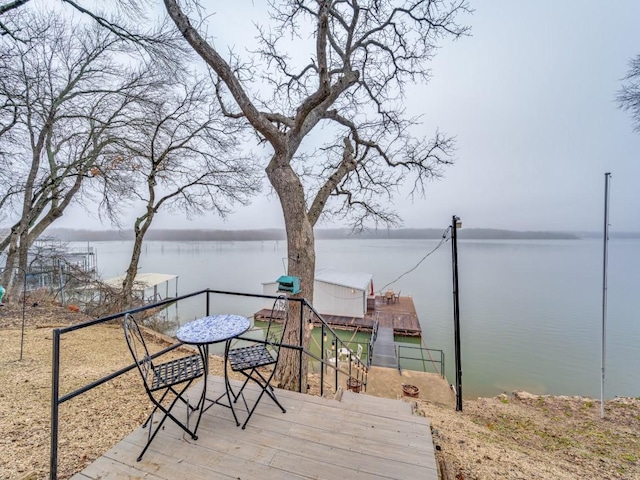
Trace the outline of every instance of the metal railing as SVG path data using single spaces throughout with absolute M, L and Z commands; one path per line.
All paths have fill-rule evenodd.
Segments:
M 398 369 L 400 372 L 404 368 L 410 370 L 417 370 L 425 372 L 438 373 L 444 380 L 445 376 L 445 355 L 443 350 L 438 349 L 434 349 L 418 346 L 396 345 L 398 364 Z M 404 365 L 411 360 L 411 368 L 403 366 L 403 360 L 407 361 Z M 423 369 L 414 368 L 419 364 Z M 436 354 L 436 358 L 431 354 Z
M 316 356 L 312 351 L 304 350 L 305 354 L 310 358 L 320 362 L 320 396 L 324 395 L 325 375 L 325 370 L 332 370 L 332 379 L 334 391 L 338 390 L 339 382 L 339 374 L 347 375 L 349 381 L 348 387 L 355 391 L 366 390 L 367 377 L 369 366 L 359 358 L 350 346 L 359 342 L 351 342 L 342 340 L 336 331 L 330 327 L 318 312 L 305 300 L 303 307 L 306 311 L 306 323 L 309 328 L 321 327 L 319 345 L 320 355 Z M 327 350 L 331 350 L 331 358 L 327 357 Z M 370 352 L 367 348 L 366 357 L 370 359 Z M 340 361 L 340 352 L 343 352 L 343 361 Z
M 373 351 L 378 332 L 379 326 L 379 322 L 377 318 L 373 323 L 372 331 L 368 347 L 367 364 L 367 368 L 370 368 L 373 355 Z
M 61 337 L 71 332 L 120 320 L 127 314 L 134 314 L 164 307 L 174 303 L 200 296 L 205 296 L 202 317 L 211 313 L 211 295 L 225 295 L 269 299 L 276 299 L 277 295 L 263 295 L 207 289 L 136 308 L 66 327 L 53 329 L 51 405 L 50 479 L 57 479 L 58 459 L 59 408 L 62 404 L 136 368 L 135 362 L 129 365 L 68 393 L 61 394 L 60 389 L 61 367 Z M 300 303 L 299 329 L 300 333 L 297 345 L 283 344 L 282 347 L 299 351 L 299 373 L 303 371 L 304 357 L 315 360 L 335 371 L 334 390 L 338 388 L 338 373 L 344 374 L 366 388 L 368 366 L 358 358 L 348 346 L 304 298 L 290 298 L 286 300 Z M 316 325 L 322 328 L 321 347 L 319 356 L 304 348 L 304 329 Z M 325 353 L 325 343 L 330 340 L 337 353 L 341 347 L 349 350 L 346 368 L 336 362 L 334 366 L 327 359 Z M 155 358 L 184 344 L 177 342 L 151 356 Z M 324 368 L 320 368 L 320 395 L 324 394 Z M 298 391 L 302 393 L 302 375 L 299 374 Z M 243 341 L 243 336 L 237 338 Z M 366 358 L 370 358 L 369 351 Z M 254 342 L 258 340 L 250 338 Z

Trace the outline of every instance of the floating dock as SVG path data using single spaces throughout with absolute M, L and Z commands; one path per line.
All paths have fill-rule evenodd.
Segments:
M 406 296 L 399 297 L 397 301 L 388 304 L 383 296 L 378 295 L 370 299 L 369 308 L 363 318 L 332 315 L 327 315 L 319 312 L 325 320 L 333 329 L 366 332 L 371 332 L 376 321 L 378 322 L 379 328 L 389 328 L 393 330 L 394 335 L 420 337 L 422 334 L 420 325 L 412 297 Z M 253 315 L 256 320 L 268 320 L 272 309 L 263 309 Z

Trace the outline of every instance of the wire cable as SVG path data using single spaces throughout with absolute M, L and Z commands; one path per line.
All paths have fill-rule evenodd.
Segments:
M 392 285 L 405 276 L 417 269 L 423 261 L 427 258 L 437 250 L 445 243 L 450 239 L 449 233 L 451 228 L 451 225 L 445 229 L 443 233 L 442 238 L 439 243 L 435 247 L 419 260 L 417 264 L 413 267 L 407 271 L 398 276 L 397 278 L 383 286 L 379 291 L 380 295 L 388 287 Z

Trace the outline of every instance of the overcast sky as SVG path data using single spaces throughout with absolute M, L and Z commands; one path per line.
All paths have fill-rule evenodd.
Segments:
M 640 231 L 640 134 L 633 132 L 629 115 L 618 109 L 614 99 L 632 57 L 640 53 L 640 1 L 550 0 L 470 0 L 475 13 L 464 20 L 472 27 L 471 36 L 443 44 L 432 64 L 433 79 L 427 84 L 411 88 L 407 100 L 410 113 L 423 115 L 425 135 L 439 129 L 458 138 L 457 162 L 447 170 L 444 178 L 429 185 L 426 199 L 411 202 L 401 195 L 395 203 L 407 228 L 445 227 L 454 213 L 462 218 L 464 227 L 484 227 L 523 230 L 602 230 L 605 171 L 612 172 L 610 218 L 613 231 Z M 215 217 L 202 217 L 191 222 L 163 213 L 154 224 L 155 228 L 195 228 L 238 229 L 283 227 L 279 203 L 274 196 L 254 198 L 252 206 L 239 209 L 225 221 Z M 55 223 L 57 227 L 78 227 L 77 211 Z M 100 226 L 83 221 L 82 228 Z M 251 2 L 242 2 L 243 9 L 251 9 Z M 235 1 L 227 8 L 239 8 Z

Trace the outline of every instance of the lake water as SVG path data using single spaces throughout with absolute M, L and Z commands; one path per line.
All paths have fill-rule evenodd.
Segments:
M 550 240 L 458 241 L 463 393 L 465 397 L 485 396 L 522 389 L 541 394 L 589 395 L 598 398 L 600 394 L 600 357 L 602 310 L 602 241 L 594 239 L 556 241 Z M 179 274 L 179 293 L 183 294 L 206 288 L 253 293 L 262 293 L 262 282 L 272 281 L 285 272 L 286 242 L 258 241 L 254 242 L 145 242 L 139 271 Z M 640 239 L 612 239 L 609 243 L 606 385 L 606 397 L 640 395 Z M 448 241 L 422 262 L 420 266 L 388 287 L 412 297 L 422 326 L 424 341 L 429 348 L 444 349 L 447 357 L 447 379 L 454 381 L 451 256 L 451 246 Z M 373 274 L 376 291 L 412 268 L 439 243 L 434 240 L 321 240 L 316 243 L 317 267 L 330 267 Z M 104 279 L 122 274 L 128 263 L 132 242 L 95 242 L 90 245 L 97 250 L 98 266 Z M 262 306 L 261 302 L 225 298 L 213 309 L 250 315 Z M 180 317 L 189 321 L 193 316 L 181 305 Z

